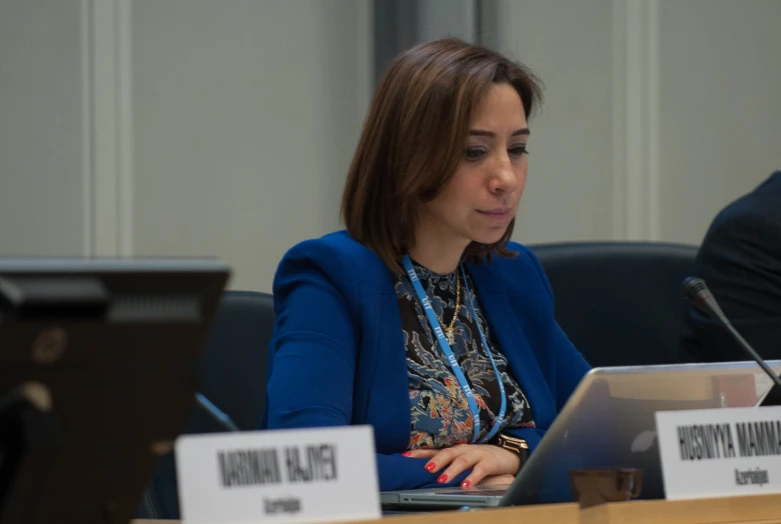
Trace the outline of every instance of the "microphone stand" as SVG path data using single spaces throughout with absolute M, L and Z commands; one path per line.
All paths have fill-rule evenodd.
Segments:
M 751 346 L 732 324 L 723 312 L 704 280 L 693 277 L 687 277 L 683 283 L 684 295 L 692 304 L 725 327 L 733 338 L 747 355 L 758 364 L 774 384 L 758 405 L 766 406 L 773 405 L 781 405 L 781 380 L 768 365 L 765 361 Z

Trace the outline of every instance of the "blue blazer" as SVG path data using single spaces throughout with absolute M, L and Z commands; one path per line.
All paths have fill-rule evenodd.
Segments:
M 261 427 L 272 429 L 368 424 L 373 426 L 380 490 L 434 486 L 436 477 L 423 468 L 426 460 L 401 456 L 408 446 L 411 425 L 406 354 L 395 287 L 395 275 L 374 252 L 351 238 L 347 232 L 341 231 L 298 244 L 285 255 L 278 268 L 273 285 L 276 319 L 270 350 L 266 404 Z M 511 242 L 508 247 L 519 255 L 511 259 L 493 257 L 490 264 L 466 264 L 483 311 L 510 368 L 532 407 L 537 428 L 512 429 L 507 432 L 526 439 L 533 450 L 589 367 L 555 321 L 551 287 L 536 257 L 524 246 Z M 459 484 L 466 473 L 446 484 Z

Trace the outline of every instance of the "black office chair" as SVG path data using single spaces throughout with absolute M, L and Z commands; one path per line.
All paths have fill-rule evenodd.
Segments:
M 678 348 L 685 304 L 681 289 L 682 280 L 691 274 L 698 247 L 678 244 L 634 242 L 588 242 L 582 243 L 542 244 L 529 246 L 540 260 L 550 281 L 554 293 L 556 318 L 565 332 L 591 365 L 596 367 L 679 363 Z
M 240 430 L 255 430 L 259 428 L 265 399 L 268 346 L 272 335 L 274 322 L 273 297 L 266 293 L 243 291 L 226 291 L 223 297 L 209 337 L 203 351 L 200 364 L 201 378 L 200 392 L 234 421 Z M 138 518 L 161 519 L 180 519 L 174 454 L 170 453 L 160 458 L 139 510 Z M 226 431 L 202 409 L 194 405 L 185 433 L 208 433 Z

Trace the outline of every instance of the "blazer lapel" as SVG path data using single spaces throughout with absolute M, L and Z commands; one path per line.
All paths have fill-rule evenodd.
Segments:
M 387 392 L 388 397 L 375 399 L 375 409 L 380 418 L 377 422 L 387 433 L 387 442 L 391 449 L 406 449 L 410 438 L 411 415 L 410 410 L 408 373 L 402 326 L 397 298 L 395 294 L 373 297 L 380 302 L 380 312 L 378 348 L 378 366 L 374 375 L 380 386 L 373 385 L 371 389 Z
M 366 296 L 362 296 L 363 308 L 361 346 L 355 392 L 366 391 L 366 399 L 354 399 L 354 403 L 361 403 L 359 412 L 353 414 L 353 421 L 360 423 L 368 423 L 374 426 L 377 451 L 381 453 L 394 453 L 406 449 L 409 443 L 411 422 L 408 373 L 401 318 L 395 290 L 396 276 L 384 266 L 375 276 Z

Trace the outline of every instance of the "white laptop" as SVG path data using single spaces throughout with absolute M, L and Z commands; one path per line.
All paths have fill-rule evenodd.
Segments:
M 730 407 L 749 407 L 759 404 L 771 388 L 772 382 L 755 362 L 718 363 L 604 368 L 594 368 L 584 377 L 519 474 L 511 485 L 463 488 L 438 488 L 381 492 L 380 497 L 384 509 L 407 511 L 519 505 L 528 504 L 566 502 L 572 500 L 568 474 L 571 469 L 606 467 L 638 468 L 644 470 L 642 499 L 664 498 L 664 493 L 656 434 L 654 414 L 659 411 Z M 766 362 L 777 373 L 781 373 L 781 360 Z

